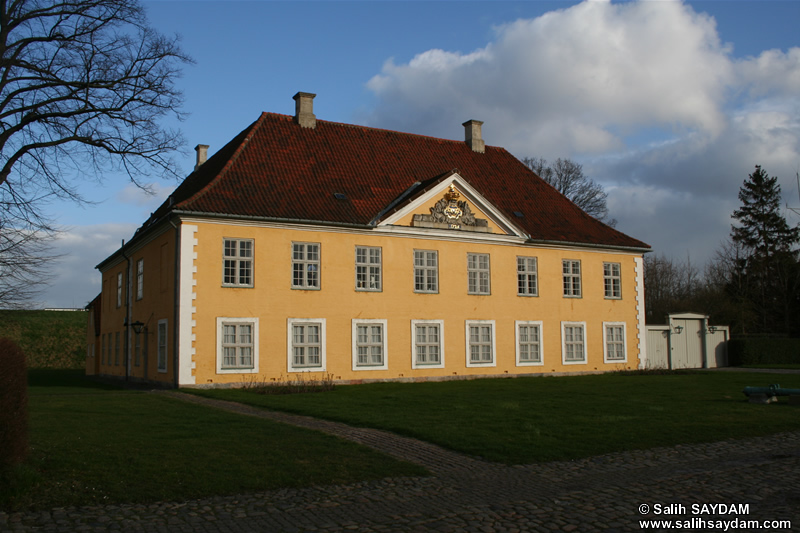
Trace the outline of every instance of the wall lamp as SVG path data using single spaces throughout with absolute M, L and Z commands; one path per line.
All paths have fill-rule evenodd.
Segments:
M 712 334 L 716 332 L 717 331 L 717 327 L 715 326 L 708 326 L 708 332 Z
M 128 323 L 127 320 L 124 324 L 124 326 L 128 326 L 132 327 L 135 333 L 135 334 L 139 335 L 142 331 L 145 325 L 145 324 L 139 321 L 136 321 L 132 323 Z
M 679 334 L 682 332 L 683 328 L 683 326 L 677 325 L 678 326 L 673 326 L 673 333 L 678 334 Z

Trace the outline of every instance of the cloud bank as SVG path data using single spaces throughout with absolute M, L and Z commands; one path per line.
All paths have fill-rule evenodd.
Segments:
M 730 231 L 730 214 L 737 204 L 737 190 L 757 163 L 780 178 L 786 200 L 798 204 L 794 176 L 800 161 L 800 49 L 766 50 L 755 57 L 735 58 L 731 44 L 721 42 L 714 19 L 678 1 L 626 3 L 586 2 L 532 19 L 521 19 L 495 28 L 494 39 L 482 48 L 466 53 L 436 49 L 421 52 L 405 65 L 389 60 L 367 84 L 378 104 L 366 119 L 370 125 L 458 139 L 463 120 L 483 119 L 486 144 L 503 146 L 518 156 L 570 157 L 582 163 L 590 176 L 608 187 L 610 214 L 619 220 L 619 229 L 650 243 L 659 254 L 686 256 L 704 262 Z

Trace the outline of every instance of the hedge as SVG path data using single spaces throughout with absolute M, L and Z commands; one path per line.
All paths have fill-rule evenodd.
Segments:
M 781 338 L 753 337 L 751 338 L 734 338 L 729 341 L 728 346 L 729 365 L 733 366 L 767 364 L 800 364 L 800 339 L 794 338 Z
M 27 455 L 28 447 L 27 373 L 24 354 L 20 347 L 12 340 L 7 338 L 0 338 L 0 473 L 22 462 Z

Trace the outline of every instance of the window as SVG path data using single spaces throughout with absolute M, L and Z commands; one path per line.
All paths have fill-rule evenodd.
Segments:
M 584 322 L 562 322 L 562 360 L 563 364 L 586 364 L 585 326 Z
M 320 289 L 320 244 L 316 243 L 293 243 L 292 262 L 292 287 L 304 289 Z
M 621 298 L 621 282 L 620 263 L 604 263 L 604 288 L 605 298 L 610 298 L 617 299 Z
M 106 334 L 102 334 L 101 337 L 101 364 L 105 364 L 106 362 Z
M 542 321 L 516 321 L 516 344 L 517 366 L 543 365 L 542 352 Z
M 258 318 L 248 317 L 217 317 L 217 374 L 244 373 L 257 373 L 259 365 L 259 337 Z
M 581 286 L 580 265 L 580 261 L 570 260 L 562 260 L 563 284 L 563 295 L 566 297 L 581 297 Z
M 375 247 L 356 246 L 356 290 L 371 291 L 381 291 L 382 287 L 382 277 L 381 248 Z
M 117 366 L 119 365 L 120 345 L 120 332 L 116 332 L 115 334 L 114 357 L 114 365 Z
M 143 297 L 143 262 L 144 262 L 143 258 L 137 261 L 137 267 L 136 278 L 137 286 L 136 299 L 140 301 Z
M 253 240 L 241 239 L 227 239 L 223 239 L 224 244 L 223 257 L 223 286 L 236 287 L 253 287 L 253 250 L 254 244 Z
M 438 251 L 414 250 L 414 264 L 415 292 L 434 293 L 438 292 Z
M 538 296 L 537 273 L 537 257 L 517 257 L 518 296 Z
M 253 367 L 253 333 L 251 324 L 245 324 L 227 323 L 222 325 L 222 344 L 223 360 L 222 364 L 223 368 L 243 368 L 248 369 Z
M 141 357 L 142 339 L 143 333 L 138 334 L 134 333 L 135 340 L 134 349 L 134 366 L 140 366 L 141 362 Z
M 123 273 L 119 272 L 117 275 L 117 288 L 116 307 L 118 308 L 122 306 L 123 292 Z
M 618 363 L 627 361 L 625 342 L 625 323 L 604 323 L 604 359 L 606 363 Z
M 384 370 L 388 368 L 387 361 L 387 321 L 375 319 L 354 319 L 352 322 L 353 370 Z
M 444 324 L 443 320 L 411 320 L 412 349 L 412 368 L 444 368 L 444 343 L 443 330 Z
M 491 320 L 466 321 L 466 347 L 467 345 L 466 364 L 467 367 L 481 366 L 495 366 L 494 354 L 495 352 L 495 339 L 494 332 L 495 322 Z
M 291 318 L 287 320 L 288 340 L 288 365 L 289 371 L 305 371 L 309 370 L 324 371 L 326 363 L 325 351 L 326 335 L 326 328 L 325 319 L 301 319 Z
M 166 318 L 158 321 L 157 330 L 157 344 L 158 348 L 157 355 L 157 371 L 163 373 L 167 372 L 168 362 L 167 335 L 167 322 Z
M 467 259 L 468 281 L 468 294 L 490 294 L 490 275 L 489 254 L 481 254 L 467 253 Z

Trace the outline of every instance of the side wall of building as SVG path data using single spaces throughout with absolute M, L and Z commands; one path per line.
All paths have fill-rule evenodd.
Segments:
M 98 360 L 99 374 L 116 377 L 170 383 L 175 382 L 174 353 L 176 280 L 175 269 L 177 261 L 175 228 L 165 223 L 141 241 L 125 247 L 124 254 L 119 254 L 102 268 L 102 322 Z M 126 322 L 130 324 L 141 323 L 140 333 L 136 333 L 134 327 L 126 327 Z

